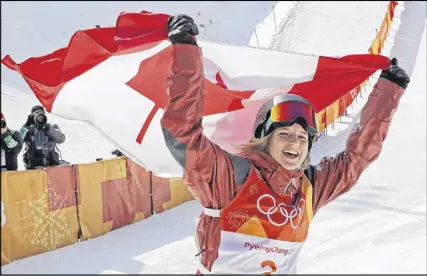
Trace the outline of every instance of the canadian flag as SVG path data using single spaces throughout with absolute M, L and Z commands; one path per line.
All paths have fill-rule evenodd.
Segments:
M 170 73 L 171 55 L 170 43 L 167 39 L 167 20 L 169 15 L 144 12 L 138 13 L 121 13 L 115 27 L 90 29 L 76 32 L 66 47 L 41 57 L 32 57 L 19 64 L 15 63 L 8 54 L 2 60 L 3 64 L 21 74 L 46 110 L 62 117 L 89 122 L 111 140 L 129 157 L 155 174 L 163 177 L 182 176 L 182 169 L 169 152 L 164 141 L 160 123 L 164 108 L 168 101 L 166 90 L 166 79 Z M 268 99 L 277 94 L 290 93 L 303 96 L 311 102 L 317 111 L 322 110 L 363 82 L 377 70 L 388 68 L 389 58 L 370 54 L 345 56 L 340 58 L 314 56 L 208 42 L 197 41 L 202 49 L 205 75 L 204 122 L 204 132 L 213 142 L 226 149 L 247 141 L 251 138 L 254 120 L 259 107 Z

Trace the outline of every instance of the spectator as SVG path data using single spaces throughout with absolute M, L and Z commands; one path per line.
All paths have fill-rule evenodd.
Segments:
M 6 122 L 5 118 L 1 112 L 1 171 L 13 171 L 18 169 L 18 165 L 17 158 L 18 155 L 22 149 L 23 145 L 23 141 L 18 131 L 12 130 L 8 128 Z
M 28 117 L 26 122 L 21 129 L 21 136 L 26 145 L 23 159 L 26 169 L 37 169 L 45 167 L 68 163 L 60 158 L 60 154 L 55 150 L 58 150 L 57 144 L 62 144 L 65 140 L 65 136 L 61 131 L 58 125 L 47 123 L 47 119 L 44 108 L 41 106 L 37 105 L 32 107 L 31 113 Z

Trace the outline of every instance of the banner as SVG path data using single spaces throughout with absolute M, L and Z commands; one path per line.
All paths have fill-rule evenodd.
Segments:
M 2 219 L 1 223 L 2 253 L 1 261 L 2 265 L 18 259 L 34 255 L 77 242 L 79 238 L 85 240 L 99 236 L 126 225 L 131 224 L 149 217 L 153 213 L 159 213 L 194 199 L 181 177 L 168 179 L 156 177 L 128 158 L 123 157 L 114 159 L 100 161 L 95 163 L 52 167 L 41 170 L 1 172 L 1 195 Z
M 166 82 L 171 70 L 173 48 L 167 38 L 167 14 L 137 13 L 123 13 L 119 16 L 115 27 L 90 29 L 76 32 L 67 47 L 41 57 L 33 57 L 17 65 L 9 55 L 2 59 L 3 64 L 21 74 L 46 110 L 60 116 L 71 119 L 88 121 L 116 144 L 124 154 L 159 177 L 179 177 L 183 175 L 182 169 L 166 147 L 160 123 L 164 108 L 167 103 Z M 225 150 L 229 150 L 251 139 L 256 114 L 263 103 L 276 95 L 289 93 L 302 96 L 311 102 L 316 111 L 323 110 L 356 87 L 378 70 L 387 68 L 390 62 L 388 58 L 376 55 L 349 55 L 339 58 L 274 51 L 241 46 L 227 45 L 203 41 L 197 41 L 203 53 L 204 83 L 204 95 L 203 124 L 205 136 Z
M 75 183 L 74 175 L 70 166 L 33 171 L 23 171 L 1 172 L 1 181 L 2 222 L 1 231 L 1 265 L 6 264 L 12 261 L 56 249 L 77 242 L 79 226 L 76 214 L 76 200 L 74 191 Z

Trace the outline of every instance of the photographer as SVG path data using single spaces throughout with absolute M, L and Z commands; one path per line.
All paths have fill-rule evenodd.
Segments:
M 1 112 L 1 171 L 10 171 L 17 170 L 18 166 L 17 157 L 21 150 L 23 146 L 23 142 L 19 132 L 8 128 L 6 122 L 5 118 Z
M 35 169 L 67 163 L 61 159 L 59 154 L 57 151 L 57 144 L 62 144 L 65 140 L 65 136 L 56 124 L 51 124 L 47 123 L 47 119 L 44 108 L 41 106 L 37 105 L 31 108 L 31 113 L 28 117 L 27 121 L 21 129 L 21 136 L 26 145 L 23 159 L 26 169 Z

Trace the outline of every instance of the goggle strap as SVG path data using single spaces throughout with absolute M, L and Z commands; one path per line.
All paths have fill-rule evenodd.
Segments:
M 270 131 L 269 132 L 271 125 L 272 127 L 273 123 L 271 119 L 271 118 L 270 114 L 265 122 L 263 130 L 262 136 L 264 136 L 268 135 Z

